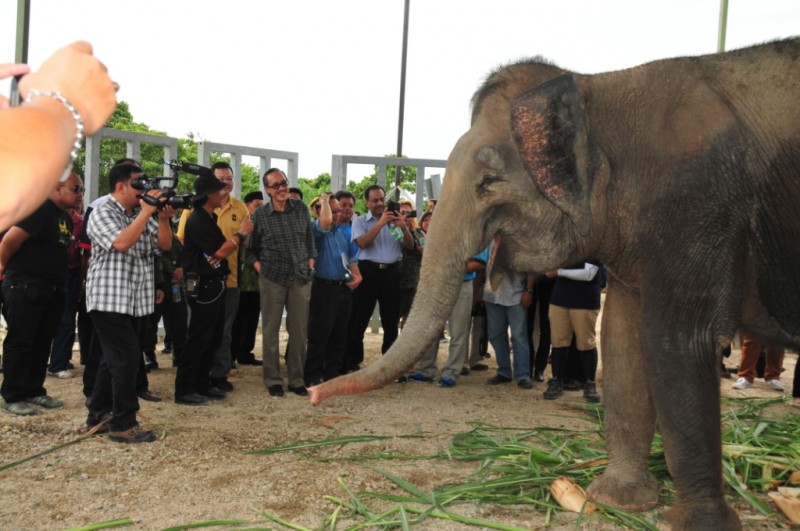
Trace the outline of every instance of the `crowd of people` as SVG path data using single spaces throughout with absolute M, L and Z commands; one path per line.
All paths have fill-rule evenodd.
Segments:
M 155 433 L 138 425 L 139 400 L 161 401 L 149 388 L 147 373 L 159 367 L 155 353 L 160 319 L 167 333 L 164 342 L 176 368 L 174 403 L 191 407 L 226 398 L 235 389 L 227 377 L 236 363 L 261 366 L 263 381 L 269 396 L 308 395 L 307 387 L 359 369 L 364 362 L 364 335 L 378 303 L 382 329 L 382 354 L 394 343 L 414 301 L 428 228 L 435 211 L 433 198 L 418 223 L 410 201 L 388 202 L 383 186 L 371 185 L 363 193 L 368 212 L 357 216 L 352 192 L 323 193 L 307 205 L 281 169 L 271 168 L 261 177 L 265 195 L 253 191 L 241 201 L 231 196 L 235 177 L 230 165 L 222 161 L 201 172 L 195 180 L 191 208 L 183 210 L 178 221 L 162 190 L 143 186 L 141 166 L 133 159 L 118 160 L 108 173 L 110 193 L 96 200 L 83 213 L 83 182 L 70 168 L 83 135 L 96 131 L 110 113 L 113 86 L 86 42 L 61 49 L 34 74 L 23 65 L 0 65 L 0 77 L 27 74 L 20 85 L 27 105 L 10 111 L 1 99 L 0 157 L 16 160 L 32 159 L 29 135 L 8 136 L 15 123 L 52 144 L 36 167 L 17 164 L 11 175 L 29 174 L 38 186 L 25 200 L 0 208 L 4 231 L 0 246 L 0 275 L 4 275 L 2 309 L 8 330 L 3 346 L 2 410 L 23 416 L 64 405 L 45 390 L 45 377 L 73 378 L 71 357 L 77 323 L 88 429 L 107 432 L 112 441 L 134 443 L 155 441 Z M 486 385 L 514 383 L 524 391 L 543 381 L 549 359 L 553 370 L 542 398 L 553 401 L 569 390 L 582 390 L 585 401 L 600 402 L 595 381 L 598 362 L 596 324 L 607 276 L 604 265 L 592 258 L 539 276 L 523 271 L 502 271 L 491 283 L 484 272 L 502 242 L 498 239 L 465 262 L 462 285 L 448 321 L 450 335 L 447 360 L 440 371 L 437 366 L 438 344 L 433 344 L 413 371 L 399 380 L 454 388 L 462 375 L 486 370 L 489 343 L 496 354 L 497 370 Z M 735 390 L 752 387 L 760 348 L 758 340 L 744 333 L 742 361 Z M 769 345 L 764 380 L 770 389 L 781 391 L 782 350 Z M 285 351 L 286 383 L 281 369 L 280 330 L 283 324 L 289 336 Z M 254 355 L 259 318 L 262 326 L 262 361 Z M 793 405 L 800 407 L 800 387 L 796 370 Z M 533 332 L 538 321 L 538 346 L 534 349 Z M 65 82 L 65 67 L 78 79 Z M 58 180 L 58 174 L 66 158 L 67 172 Z

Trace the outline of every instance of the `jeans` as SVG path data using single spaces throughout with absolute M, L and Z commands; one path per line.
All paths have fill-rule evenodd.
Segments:
M 487 330 L 489 341 L 495 351 L 498 365 L 498 374 L 508 378 L 512 377 L 518 381 L 531 379 L 529 348 L 527 336 L 527 310 L 520 304 L 509 306 L 504 306 L 492 303 L 486 302 Z M 508 327 L 511 327 L 511 339 L 514 353 L 513 368 L 512 372 L 508 340 Z
M 54 373 L 66 370 L 70 361 L 75 340 L 76 315 L 78 310 L 78 300 L 81 288 L 81 276 L 69 274 L 66 279 L 66 299 L 59 326 L 53 341 L 50 357 L 49 371 Z

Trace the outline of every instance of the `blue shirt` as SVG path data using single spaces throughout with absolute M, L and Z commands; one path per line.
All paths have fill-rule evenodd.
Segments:
M 388 224 L 383 226 L 374 240 L 368 247 L 359 249 L 358 260 L 366 260 L 384 264 L 392 264 L 398 262 L 402 259 L 402 240 L 398 241 L 394 240 L 391 235 Z M 358 238 L 373 228 L 378 221 L 369 211 L 366 215 L 355 218 L 352 224 L 352 234 L 351 238 L 353 242 Z
M 489 256 L 489 248 L 487 248 L 470 258 L 471 262 L 473 260 L 483 263 L 485 266 L 488 262 Z M 464 282 L 474 280 L 477 274 L 478 273 L 474 272 L 464 273 Z
M 343 230 L 332 226 L 327 230 L 322 229 L 317 219 L 311 224 L 317 251 L 317 257 L 315 263 L 315 278 L 336 281 L 345 280 L 345 269 L 342 259 L 343 255 L 348 263 L 355 262 L 355 254 Z
M 338 227 L 338 231 L 345 235 L 348 242 L 350 242 L 352 253 L 356 258 L 356 263 L 359 249 L 358 245 L 352 241 L 351 233 L 352 233 L 352 222 L 345 224 L 340 224 Z

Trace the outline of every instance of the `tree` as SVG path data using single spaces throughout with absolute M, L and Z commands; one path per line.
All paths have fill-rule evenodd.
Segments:
M 349 181 L 346 188 L 353 193 L 356 198 L 355 210 L 363 214 L 367 211 L 366 203 L 364 199 L 364 193 L 367 188 L 372 185 L 377 184 L 378 176 L 378 166 L 375 166 L 374 172 L 358 182 Z M 410 166 L 401 166 L 401 180 L 400 187 L 404 190 L 411 192 L 416 191 L 416 179 L 417 171 L 416 167 Z M 396 166 L 388 166 L 386 172 L 386 184 L 385 189 L 390 190 L 395 187 Z M 395 155 L 392 154 L 384 156 L 391 157 L 395 157 Z M 392 197 L 387 199 L 395 199 Z

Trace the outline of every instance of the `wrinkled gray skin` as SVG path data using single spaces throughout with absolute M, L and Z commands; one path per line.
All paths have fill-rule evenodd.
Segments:
M 455 300 L 466 259 L 499 234 L 503 239 L 496 263 L 517 270 L 542 272 L 592 256 L 608 264 L 610 277 L 602 330 L 606 438 L 611 459 L 607 471 L 589 487 L 590 498 L 622 507 L 644 509 L 657 505 L 658 486 L 646 464 L 656 425 L 662 434 L 668 464 L 679 498 L 660 523 L 675 529 L 740 529 L 739 517 L 724 502 L 722 486 L 718 348 L 741 327 L 772 341 L 797 346 L 800 333 L 800 216 L 797 211 L 800 200 L 800 40 L 794 39 L 718 55 L 658 61 L 627 70 L 590 76 L 567 73 L 537 61 L 512 65 L 493 73 L 474 97 L 472 127 L 458 142 L 449 157 L 442 194 L 428 236 L 417 297 L 402 335 L 385 357 L 359 372 L 312 388 L 313 404 L 337 394 L 360 392 L 385 385 L 413 364 L 441 330 Z

